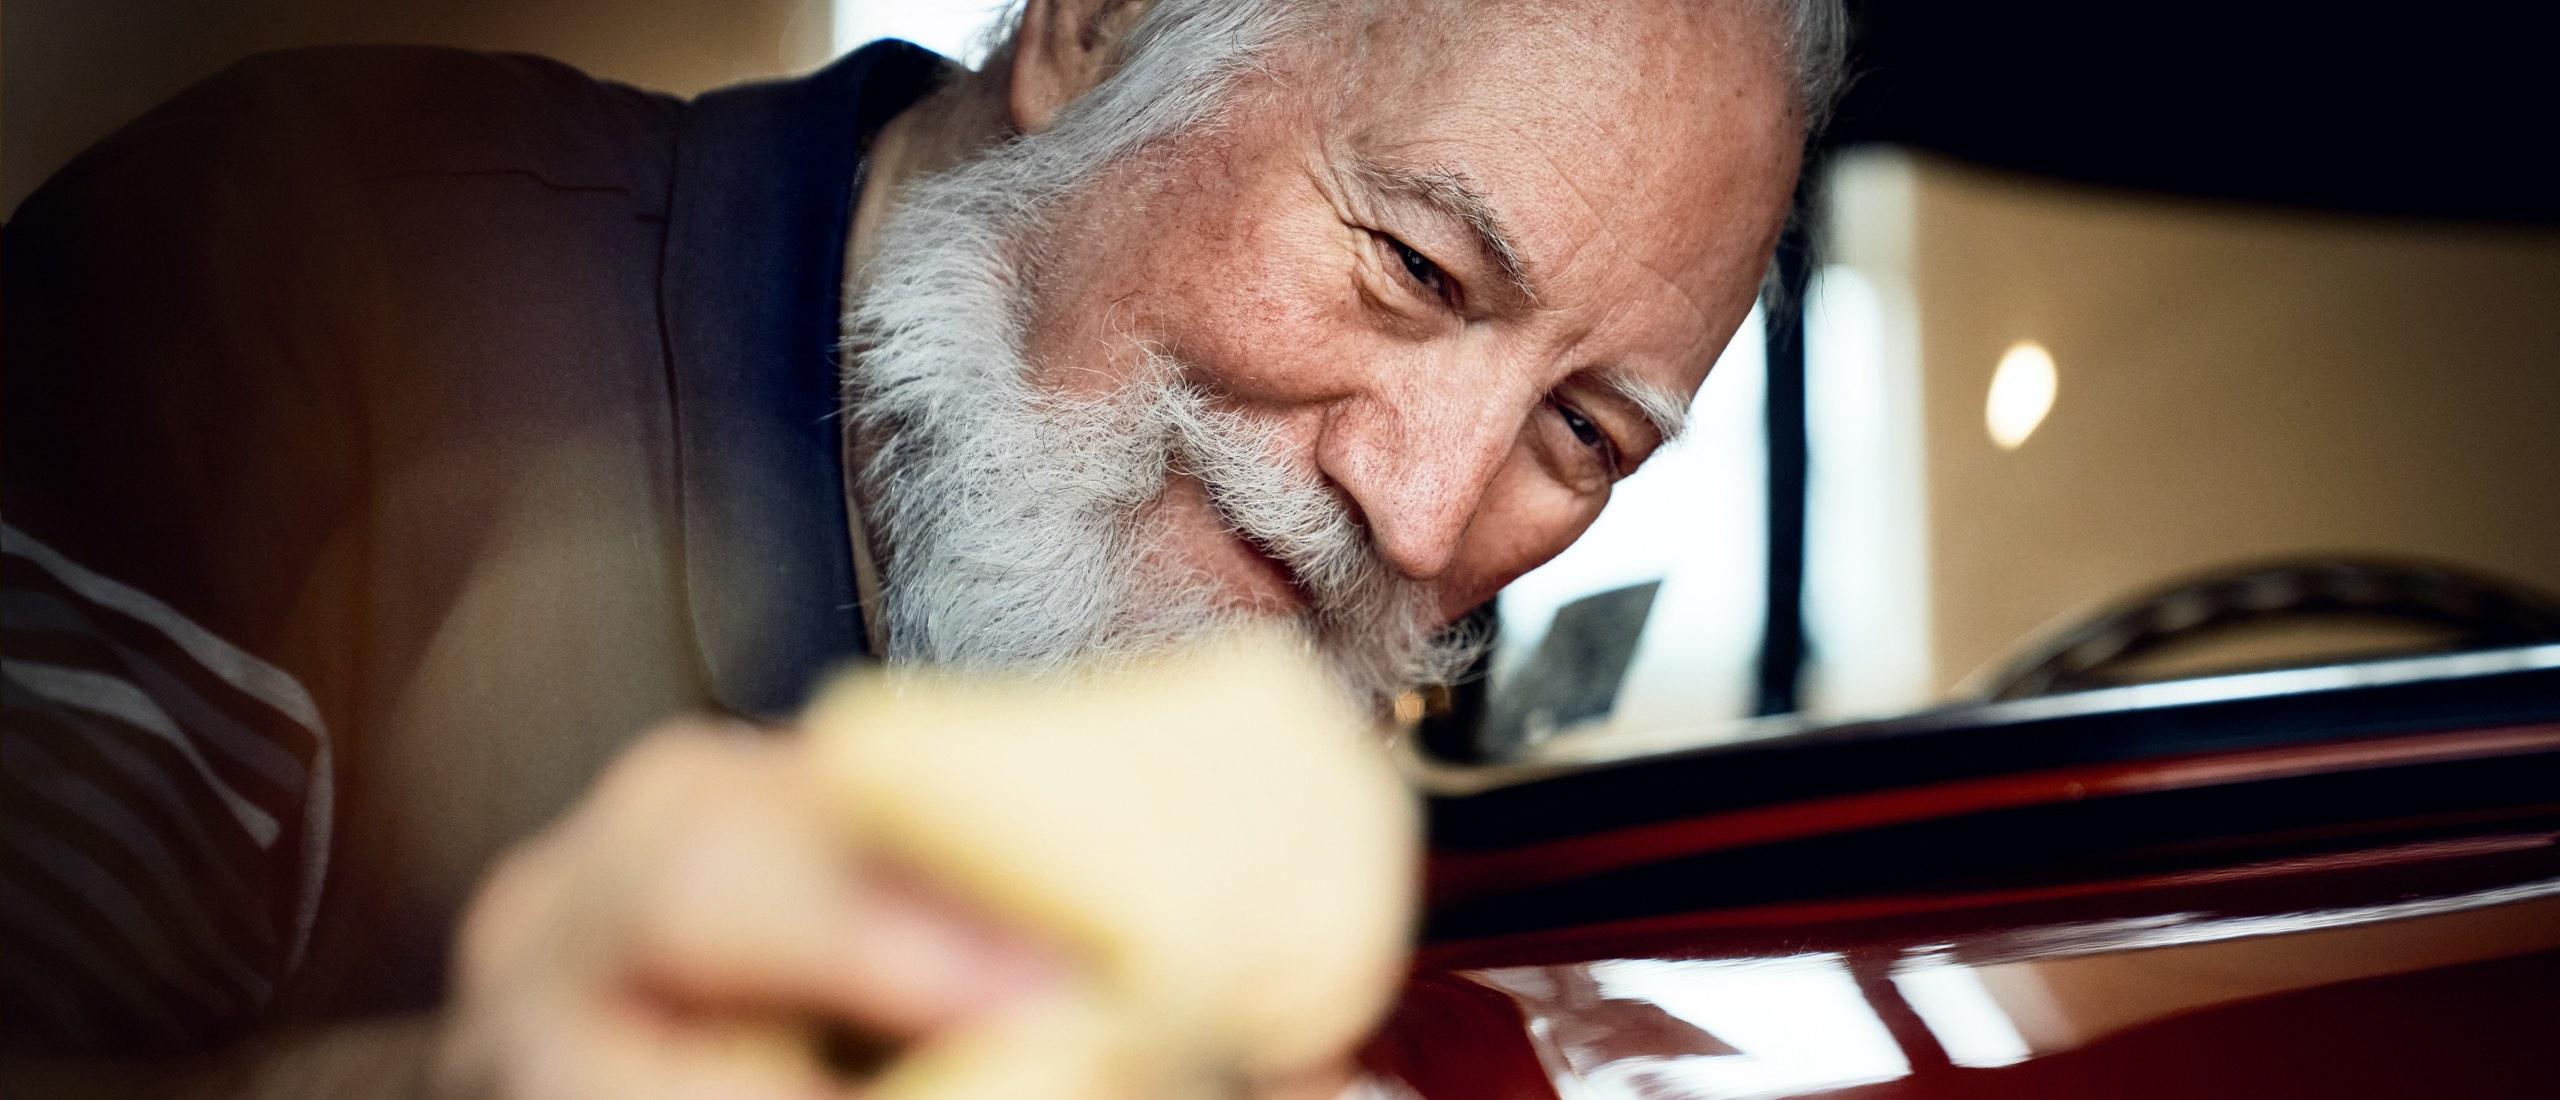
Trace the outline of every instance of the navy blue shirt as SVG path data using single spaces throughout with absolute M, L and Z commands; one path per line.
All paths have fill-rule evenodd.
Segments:
M 638 730 L 679 709 L 788 715 L 825 668 L 865 653 L 851 562 L 835 394 L 844 248 L 864 149 L 881 124 L 929 90 L 947 63 L 905 43 L 878 43 L 806 78 L 716 91 L 690 103 L 596 80 L 544 59 L 419 48 L 328 48 L 243 62 L 143 118 L 77 160 L 26 201 L 1 235 L 0 520 L 6 522 L 6 722 L 0 729 L 0 937 L 0 1028 L 11 1045 L 49 1050 L 186 1047 L 265 1021 L 422 1005 L 435 998 L 451 921 L 492 857 L 558 812 Z

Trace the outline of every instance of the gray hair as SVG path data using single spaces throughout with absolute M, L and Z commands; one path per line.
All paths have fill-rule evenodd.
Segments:
M 1776 8 L 1783 44 L 1788 53 L 1798 99 L 1798 108 L 1808 140 L 1821 134 L 1848 82 L 1846 64 L 1850 27 L 1845 5 L 1839 0 L 1755 0 Z
M 1179 555 L 1136 521 L 1177 472 L 1199 482 L 1221 522 L 1290 571 L 1308 602 L 1300 634 L 1355 696 L 1382 701 L 1410 683 L 1447 681 L 1469 666 L 1483 639 L 1440 629 L 1436 593 L 1395 573 L 1376 553 L 1351 507 L 1319 478 L 1284 462 L 1268 425 L 1217 407 L 1176 358 L 1148 345 L 1135 379 L 1100 399 L 1045 392 L 1032 386 L 1024 330 L 1024 269 L 1040 255 L 1042 221 L 1082 184 L 1155 139 L 1216 122 L 1232 83 L 1287 25 L 1296 5 L 1167 3 L 1150 10 L 1113 75 L 1038 133 L 1016 137 L 915 185 L 889 221 L 848 324 L 844 406 L 876 449 L 861 470 L 867 517 L 886 552 L 882 608 L 888 658 L 1045 673 L 1120 660 L 1192 641 L 1238 622 Z
M 1019 212 L 1027 215 L 1046 206 L 1070 189 L 1144 146 L 1215 118 L 1239 77 L 1259 69 L 1270 50 L 1309 24 L 1310 5 L 1282 0 L 1162 0 L 1150 4 L 1106 61 L 1108 77 L 1061 109 L 1050 130 L 1027 151 L 1016 174 L 1023 182 L 1049 185 L 1018 196 Z M 991 47 L 980 77 L 1002 72 L 1015 48 L 1022 9 L 1016 2 L 988 30 Z
M 1316 580 L 1345 590 L 1335 599 L 1362 627 L 1386 627 L 1380 661 L 1337 663 L 1347 682 L 1373 695 L 1398 676 L 1440 675 L 1426 625 L 1344 579 L 1332 565 L 1367 549 L 1308 517 L 1341 506 L 1319 487 L 1274 485 L 1246 476 L 1259 449 L 1250 423 L 1210 411 L 1167 370 L 1103 401 L 1041 393 L 1029 384 L 1023 325 L 1025 271 L 1039 262 L 1045 220 L 1082 186 L 1153 141 L 1216 122 L 1234 84 L 1288 27 L 1294 4 L 1176 1 L 1153 6 L 1135 26 L 1108 79 L 1064 107 L 1048 129 L 1010 139 L 957 166 L 915 183 L 886 224 L 863 291 L 848 315 L 843 404 L 875 449 L 859 474 L 870 495 L 865 517 L 886 551 L 883 617 L 891 659 L 1049 671 L 1083 660 L 1111 660 L 1180 642 L 1224 618 L 1199 587 L 1150 585 L 1138 574 L 1156 549 L 1131 518 L 1163 488 L 1169 461 L 1181 461 L 1205 483 L 1230 484 L 1265 503 L 1264 541 Z
M 1251 423 L 1220 416 L 1179 384 L 1178 363 L 1157 371 L 1168 379 L 1100 402 L 1076 402 L 1034 390 L 1026 377 L 1024 291 L 1051 240 L 1040 228 L 1086 184 L 1160 139 L 1219 124 L 1238 84 L 1290 37 L 1323 29 L 1320 0 L 1158 0 L 1137 18 L 1100 84 L 1064 106 L 1042 132 L 1013 137 L 958 166 L 915 183 L 884 227 L 865 290 L 849 314 L 843 405 L 875 448 L 858 475 L 869 492 L 865 520 L 887 551 L 884 620 L 890 657 L 997 667 L 1055 668 L 1080 656 L 1130 654 L 1180 640 L 1220 615 L 1199 592 L 1140 583 L 1133 568 L 1155 549 L 1129 519 L 1161 489 L 1169 461 L 1200 480 L 1228 521 L 1314 589 L 1314 642 L 1331 650 L 1347 685 L 1374 695 L 1396 681 L 1443 678 L 1463 667 L 1481 638 L 1435 634 L 1436 608 L 1425 591 L 1386 576 L 1331 493 L 1264 467 Z M 1835 57 L 1836 6 L 1815 0 L 1749 0 L 1832 12 L 1788 23 L 1789 48 L 1818 67 Z M 1003 73 L 1011 25 L 985 71 Z
M 1121 44 L 1118 61 L 1148 58 L 1152 48 L 1168 41 L 1192 47 L 1211 46 L 1211 55 L 1188 58 L 1152 58 L 1153 77 L 1171 81 L 1158 87 L 1201 90 L 1224 88 L 1235 73 L 1251 68 L 1259 51 L 1314 23 L 1319 9 L 1330 5 L 1350 10 L 1355 3 L 1293 0 L 1156 0 Z M 1843 0 L 1745 0 L 1764 9 L 1775 20 L 1794 86 L 1799 120 L 1809 140 L 1823 131 L 1847 82 L 1846 61 L 1850 22 Z M 1007 7 L 984 35 L 982 72 L 1000 72 L 1015 48 L 1023 6 L 1017 1 Z M 1166 115 L 1189 111 L 1202 113 L 1214 103 L 1166 103 Z M 1129 133 L 1141 142 L 1165 135 L 1168 128 Z M 1132 74 L 1130 86 L 1149 88 L 1148 74 Z M 1370 8 L 1392 0 L 1359 0 Z

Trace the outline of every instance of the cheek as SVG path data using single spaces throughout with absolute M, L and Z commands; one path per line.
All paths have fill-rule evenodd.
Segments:
M 1141 326 L 1238 402 L 1275 407 L 1312 403 L 1343 394 L 1384 352 L 1358 324 L 1344 229 L 1312 191 L 1302 196 L 1276 195 L 1230 206 L 1175 225 L 1147 249 L 1155 278 L 1132 289 Z
M 1282 170 L 1240 173 L 1214 157 L 1192 157 L 1182 170 L 1159 170 L 1106 181 L 1059 232 L 1037 286 L 1030 335 L 1037 381 L 1065 392 L 1103 392 L 1123 382 L 1143 345 L 1170 351 L 1238 402 L 1274 407 L 1308 403 L 1339 393 L 1356 365 L 1377 359 L 1357 329 L 1347 232 L 1311 184 Z
M 1561 553 L 1596 520 L 1606 499 L 1569 492 L 1538 470 L 1524 448 L 1516 450 L 1488 489 L 1485 506 L 1467 530 L 1465 542 L 1449 573 L 1437 584 L 1443 616 L 1452 620 L 1494 597 L 1500 588 Z

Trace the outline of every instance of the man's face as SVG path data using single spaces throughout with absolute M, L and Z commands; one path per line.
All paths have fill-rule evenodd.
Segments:
M 1799 139 L 1775 37 L 1752 5 L 1480 5 L 1466 23 L 1432 22 L 1409 4 L 1373 25 L 1337 28 L 1287 45 L 1241 81 L 1219 122 L 1155 144 L 1078 186 L 1017 248 L 1006 291 L 1027 390 L 1069 404 L 1107 405 L 1173 377 L 1277 473 L 1350 521 L 1378 583 L 1354 603 L 1407 602 L 1430 627 L 1450 621 L 1565 547 L 1597 517 L 1614 484 L 1653 452 L 1748 309 L 1786 209 Z M 1174 445 L 1154 465 L 1114 531 L 1134 549 L 1119 560 L 1157 594 L 1179 589 L 1205 613 L 1305 617 L 1339 611 L 1254 513 L 1256 496 Z
M 1370 29 L 1348 80 L 1332 41 L 1290 52 L 1276 72 L 1245 89 L 1225 127 L 1170 144 L 1092 185 L 1052 230 L 1053 263 L 1039 275 L 1028 339 L 1036 386 L 1095 393 L 1122 385 L 1148 345 L 1180 362 L 1220 403 L 1281 430 L 1282 458 L 1330 482 L 1356 510 L 1389 567 L 1432 590 L 1444 620 L 1461 614 L 1566 546 L 1597 517 L 1613 485 L 1662 442 L 1628 388 L 1647 389 L 1685 404 L 1748 309 L 1785 208 L 1797 147 L 1783 81 L 1760 27 L 1666 13 L 1631 19 L 1625 6 L 1602 4 L 1580 17 L 1536 19 L 1517 13 L 1462 27 L 1392 19 Z M 1235 606 L 1277 612 L 1297 609 L 1286 573 L 1227 530 L 1195 480 L 1176 475 L 1149 515 Z M 1492 241 L 1515 252 L 1512 278 Z

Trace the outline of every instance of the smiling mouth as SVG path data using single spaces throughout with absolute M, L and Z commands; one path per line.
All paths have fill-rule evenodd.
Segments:
M 1212 512 L 1227 535 L 1249 550 L 1261 565 L 1284 584 L 1300 611 L 1316 607 L 1314 595 L 1294 568 L 1227 509 L 1215 488 L 1204 481 L 1199 481 L 1200 489 Z

